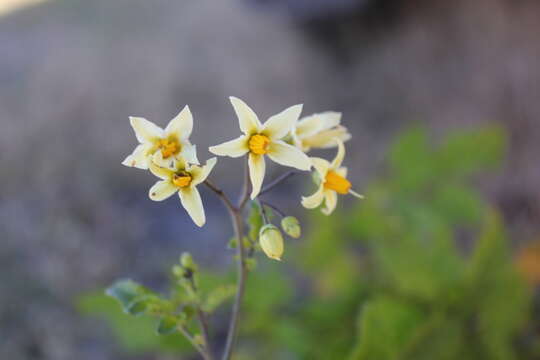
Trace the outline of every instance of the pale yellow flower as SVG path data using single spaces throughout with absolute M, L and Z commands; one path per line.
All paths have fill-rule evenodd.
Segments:
M 351 135 L 345 127 L 340 124 L 342 113 L 329 111 L 315 114 L 299 119 L 297 123 L 291 132 L 291 136 L 293 144 L 306 153 L 312 148 L 330 148 L 337 146 L 336 138 L 344 142 L 350 139 Z
M 341 166 L 345 155 L 345 149 L 342 141 L 337 140 L 338 146 L 338 151 L 336 156 L 331 163 L 324 159 L 315 157 L 310 158 L 320 180 L 319 189 L 313 195 L 306 197 L 302 197 L 302 205 L 308 209 L 317 208 L 324 202 L 326 206 L 321 210 L 326 216 L 333 212 L 337 204 L 337 194 L 351 194 L 359 198 L 363 198 L 363 196 L 351 190 L 351 184 L 347 179 L 347 168 Z
M 155 201 L 161 201 L 168 198 L 177 192 L 183 206 L 196 224 L 200 227 L 204 225 L 205 221 L 205 214 L 202 202 L 197 186 L 205 181 L 211 171 L 217 162 L 217 158 L 210 158 L 204 166 L 192 165 L 187 164 L 183 159 L 176 161 L 176 168 L 172 169 L 160 167 L 152 162 L 149 163 L 149 168 L 152 173 L 161 179 L 149 189 L 149 198 Z
M 301 113 L 302 105 L 291 106 L 280 113 L 269 118 L 265 123 L 261 124 L 257 116 L 251 108 L 240 99 L 231 96 L 230 100 L 238 118 L 241 131 L 245 134 L 235 139 L 209 148 L 212 153 L 222 156 L 239 157 L 249 152 L 249 170 L 252 187 L 251 198 L 253 199 L 259 194 L 265 174 L 265 160 L 264 155 L 268 155 L 272 160 L 284 166 L 288 166 L 307 171 L 311 168 L 311 163 L 308 157 L 300 150 L 282 140 L 291 130 Z
M 135 132 L 137 139 L 140 143 L 135 149 L 122 163 L 123 165 L 143 169 L 148 169 L 150 161 L 161 167 L 167 167 L 171 169 L 175 169 L 178 161 L 182 158 L 193 164 L 199 164 L 196 154 L 196 147 L 190 143 L 189 138 L 191 134 L 193 126 L 193 117 L 187 104 L 182 111 L 163 129 L 151 122 L 141 117 L 130 117 L 130 122 Z

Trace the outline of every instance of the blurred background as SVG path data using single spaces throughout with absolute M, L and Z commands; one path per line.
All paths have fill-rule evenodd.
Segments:
M 217 275 L 231 269 L 231 250 L 226 247 L 231 231 L 223 206 L 208 190 L 203 192 L 208 224 L 199 232 L 175 198 L 158 204 L 147 199 L 147 190 L 154 182 L 153 175 L 119 164 L 136 144 L 127 116 L 141 116 L 163 126 L 187 103 L 196 118 L 192 141 L 197 144 L 201 161 L 211 157 L 207 148 L 236 136 L 239 128 L 227 96 L 242 97 L 263 119 L 293 104 L 304 103 L 304 115 L 327 110 L 339 110 L 354 139 L 347 143 L 349 176 L 356 190 L 367 195 L 365 202 L 341 197 L 337 212 L 328 218 L 300 208 L 300 195 L 313 192 L 308 176 L 295 178 L 276 190 L 272 201 L 302 220 L 304 237 L 287 241 L 283 264 L 261 257 L 249 284 L 238 359 L 540 359 L 540 163 L 540 65 L 540 2 L 532 0 L 183 0 L 0 0 L 0 264 L 0 359 L 89 359 L 197 359 L 181 339 L 156 336 L 150 320 L 129 318 L 113 300 L 103 297 L 103 289 L 120 277 L 131 277 L 160 292 L 167 289 L 170 268 L 182 251 L 190 251 L 215 283 L 225 281 Z M 242 179 L 231 167 L 242 165 L 239 159 L 223 159 L 212 174 L 214 181 L 236 197 Z M 212 316 L 213 340 L 222 347 L 229 303 Z M 277 176 L 284 170 L 271 165 L 266 179 Z M 333 158 L 334 149 L 315 153 Z

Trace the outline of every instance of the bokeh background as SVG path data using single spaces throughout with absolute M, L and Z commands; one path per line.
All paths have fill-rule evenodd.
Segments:
M 239 129 L 227 96 L 240 96 L 264 118 L 292 104 L 304 103 L 304 115 L 327 110 L 340 111 L 354 138 L 347 145 L 351 181 L 369 200 L 341 199 L 337 213 L 328 220 L 300 208 L 299 197 L 312 191 L 308 177 L 297 177 L 275 191 L 273 203 L 302 219 L 305 237 L 288 241 L 284 264 L 262 258 L 250 284 L 238 358 L 283 359 L 539 359 L 540 350 L 538 285 L 540 281 L 540 100 L 540 2 L 532 0 L 225 0 L 54 0 L 44 1 L 0 0 L 0 307 L 0 359 L 196 359 L 184 345 L 159 339 L 146 322 L 135 325 L 101 294 L 115 278 L 131 277 L 157 290 L 166 290 L 170 267 L 182 251 L 190 251 L 210 275 L 230 269 L 232 251 L 226 247 L 231 231 L 224 209 L 211 192 L 203 192 L 208 221 L 202 232 L 191 222 L 175 198 L 158 204 L 147 199 L 147 190 L 154 180 L 151 174 L 119 165 L 136 144 L 127 116 L 138 115 L 164 126 L 187 103 L 196 117 L 192 141 L 198 145 L 200 159 L 211 157 L 206 148 L 234 137 Z M 239 190 L 241 160 L 222 159 L 212 177 L 231 194 Z M 228 305 L 213 316 L 213 340 L 222 345 Z M 278 176 L 284 170 L 272 165 L 266 178 Z M 331 158 L 333 150 L 317 153 Z

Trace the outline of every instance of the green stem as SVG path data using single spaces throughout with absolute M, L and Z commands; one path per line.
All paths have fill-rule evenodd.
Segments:
M 204 360 L 212 360 L 212 358 L 210 354 L 199 344 L 193 336 L 184 326 L 181 325 L 177 327 L 177 328 L 180 333 L 193 345 L 196 350 L 200 353 Z
M 249 171 L 246 160 L 244 183 L 242 193 L 237 206 L 235 207 L 223 191 L 213 184 L 208 180 L 205 181 L 205 184 L 220 197 L 228 211 L 233 225 L 235 237 L 238 241 L 237 251 L 238 259 L 237 265 L 238 281 L 237 290 L 232 309 L 224 352 L 221 360 L 230 360 L 235 346 L 241 305 L 245 289 L 247 277 L 246 255 L 243 240 L 244 233 L 242 215 L 245 204 L 247 203 L 249 191 Z
M 243 239 L 244 235 L 242 213 L 244 207 L 248 199 L 250 183 L 248 163 L 246 158 L 245 166 L 243 191 L 238 203 L 238 208 L 236 208 L 230 213 L 233 223 L 236 238 L 238 243 L 237 250 L 238 257 L 237 268 L 238 284 L 235 299 L 233 304 L 225 348 L 222 358 L 222 360 L 228 360 L 231 358 L 233 350 L 235 346 L 241 305 L 245 289 L 245 285 L 247 278 L 246 256 L 245 252 Z

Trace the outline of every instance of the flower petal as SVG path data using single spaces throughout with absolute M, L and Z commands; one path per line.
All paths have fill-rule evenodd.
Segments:
M 130 123 L 134 131 L 138 141 L 141 143 L 152 142 L 159 138 L 163 137 L 163 130 L 159 127 L 153 123 L 143 118 L 139 117 L 130 117 Z
M 338 151 L 335 158 L 334 159 L 331 164 L 331 168 L 334 169 L 338 169 L 341 165 L 343 161 L 345 154 L 345 148 L 342 141 L 338 139 L 336 139 L 338 146 Z
M 324 188 L 322 184 L 321 185 L 316 192 L 310 196 L 306 197 L 302 197 L 302 204 L 305 208 L 312 209 L 317 207 L 320 206 L 323 201 L 324 197 Z
M 201 227 L 206 223 L 205 214 L 200 194 L 196 187 L 188 187 L 184 188 L 181 188 L 179 192 L 179 196 L 182 204 L 194 222 L 197 226 Z
M 322 129 L 324 123 L 322 118 L 317 114 L 313 114 L 313 115 L 305 117 L 299 120 L 296 125 L 296 129 L 295 134 L 300 138 L 304 138 L 315 135 L 315 134 Z
M 149 192 L 149 196 L 151 200 L 157 201 L 161 201 L 166 199 L 175 193 L 179 189 L 173 185 L 169 180 L 162 180 L 157 182 L 150 188 Z
M 325 208 L 322 209 L 322 213 L 326 215 L 330 215 L 335 209 L 337 204 L 337 195 L 336 191 L 328 190 L 324 192 L 325 198 Z
M 295 125 L 299 117 L 302 110 L 303 104 L 299 104 L 290 107 L 275 115 L 269 118 L 265 123 L 262 128 L 261 133 L 265 135 L 274 140 L 278 140 L 286 136 L 291 130 Z
M 327 174 L 330 167 L 330 163 L 325 159 L 320 158 L 316 157 L 311 157 L 310 159 L 312 163 L 312 165 L 320 176 L 320 178 L 324 180 Z
M 139 144 L 130 155 L 128 155 L 122 163 L 124 165 L 130 167 L 134 167 L 145 170 L 148 169 L 148 160 L 150 148 L 147 144 Z
M 249 162 L 248 160 L 250 178 L 252 186 L 251 199 L 255 199 L 259 193 L 264 179 L 265 173 L 265 160 L 263 155 L 259 155 L 251 153 L 249 155 Z
M 347 129 L 342 126 L 335 127 L 337 128 L 322 131 L 312 136 L 303 139 L 303 145 L 308 149 L 312 147 L 317 148 L 331 148 L 337 146 L 336 139 L 338 139 L 344 142 L 350 140 L 351 136 Z
M 176 163 L 176 159 L 173 157 L 163 158 L 162 152 L 163 151 L 159 150 L 153 154 L 152 158 L 152 162 L 159 167 L 163 168 L 167 168 L 172 170 L 176 169 L 177 164 Z
M 222 156 L 239 157 L 243 155 L 249 151 L 248 143 L 249 137 L 244 135 L 237 138 L 221 144 L 214 146 L 209 147 L 209 151 L 216 155 Z
M 322 119 L 323 123 L 323 129 L 330 129 L 340 124 L 342 113 L 338 112 L 328 111 L 322 113 L 316 114 Z
M 197 159 L 196 145 L 194 145 L 188 142 L 186 142 L 182 144 L 182 148 L 181 153 L 177 155 L 177 159 L 179 157 L 183 157 L 188 163 L 195 164 L 200 164 L 198 158 Z
M 267 155 L 274 161 L 282 165 L 296 168 L 300 170 L 309 170 L 311 167 L 311 161 L 307 155 L 297 148 L 282 141 L 274 141 L 270 143 Z
M 193 178 L 191 184 L 193 186 L 195 186 L 205 181 L 208 176 L 217 162 L 217 158 L 213 157 L 215 158 L 208 159 L 205 165 L 201 167 L 199 166 L 192 166 L 189 170 Z
M 193 117 L 191 112 L 187 104 L 182 110 L 176 117 L 171 120 L 165 129 L 165 133 L 168 135 L 176 135 L 178 139 L 183 140 L 188 139 L 192 132 L 193 126 Z
M 170 169 L 162 167 L 159 166 L 152 162 L 149 162 L 148 167 L 149 165 L 149 170 L 156 176 L 164 180 L 170 180 L 174 173 L 174 171 Z
M 241 131 L 245 134 L 248 135 L 259 132 L 262 126 L 256 114 L 245 102 L 238 98 L 234 97 L 230 97 L 230 101 L 233 107 L 238 118 Z
M 335 170 L 337 174 L 345 178 L 347 177 L 348 171 L 347 167 L 339 167 L 339 168 Z

